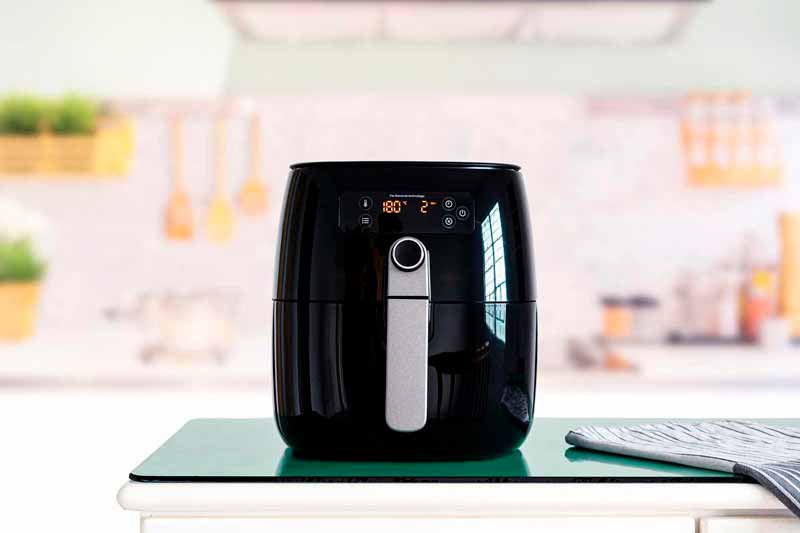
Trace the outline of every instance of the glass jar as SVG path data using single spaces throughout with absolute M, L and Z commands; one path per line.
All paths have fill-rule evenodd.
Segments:
M 657 342 L 664 339 L 664 333 L 660 318 L 660 305 L 657 298 L 647 295 L 635 295 L 629 301 L 632 314 L 632 337 L 639 341 Z

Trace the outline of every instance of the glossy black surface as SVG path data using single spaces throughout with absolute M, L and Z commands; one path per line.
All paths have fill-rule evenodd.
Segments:
M 536 303 L 497 304 L 432 304 L 428 378 L 428 422 L 421 431 L 410 433 L 396 433 L 387 427 L 384 419 L 386 362 L 384 308 L 383 304 L 275 302 L 274 370 L 276 418 L 283 439 L 301 455 L 366 458 L 386 457 L 416 459 L 484 457 L 499 455 L 519 447 L 530 429 L 535 391 Z M 487 327 L 487 309 L 496 314 L 501 308 L 506 320 L 505 341 Z
M 334 480 L 341 482 L 360 481 L 372 481 L 387 482 L 412 480 L 417 481 L 440 482 L 448 480 L 466 482 L 506 481 L 526 479 L 531 475 L 523 454 L 518 450 L 490 459 L 455 461 L 398 462 L 346 461 L 336 461 L 298 456 L 294 450 L 287 449 L 281 458 L 275 473 L 275 479 L 283 479 L 301 482 L 316 482 Z
M 298 456 L 368 459 L 382 458 L 420 460 L 496 457 L 520 446 L 531 427 L 534 398 L 537 332 L 533 258 L 526 198 L 518 166 L 477 163 L 313 163 L 293 166 L 284 207 L 276 269 L 273 342 L 276 417 L 282 437 Z M 421 430 L 407 433 L 390 430 L 385 421 L 386 367 L 386 279 L 391 245 L 404 235 L 415 237 L 426 246 L 430 273 L 430 297 L 427 422 Z M 409 209 L 420 209 L 411 199 L 436 199 L 435 230 L 418 214 L 391 213 L 382 219 L 380 199 L 409 198 Z M 448 229 L 443 219 L 451 216 L 457 229 Z
M 381 301 L 385 298 L 384 277 L 389 246 L 400 236 L 396 231 L 378 232 L 358 228 L 344 232 L 339 225 L 339 200 L 342 195 L 355 192 L 354 203 L 358 203 L 360 191 L 445 192 L 468 193 L 475 202 L 470 216 L 476 223 L 473 231 L 458 234 L 445 232 L 435 234 L 408 232 L 422 241 L 430 252 L 431 300 L 440 302 L 531 301 L 536 300 L 532 244 L 527 203 L 519 167 L 478 163 L 376 163 L 317 163 L 295 166 L 291 172 L 284 205 L 277 261 L 274 299 L 290 301 Z M 484 282 L 484 250 L 481 226 L 496 206 L 502 229 L 507 285 L 504 298 L 486 293 Z M 373 203 L 372 214 L 376 218 L 378 206 Z
M 383 167 L 387 166 L 400 167 L 415 167 L 419 168 L 440 167 L 452 167 L 460 169 L 474 167 L 500 169 L 519 171 L 521 167 L 514 164 L 489 162 L 469 162 L 447 161 L 313 161 L 309 162 L 301 162 L 290 165 L 290 169 L 321 167 L 329 169 L 337 169 L 341 168 L 350 169 L 358 167 Z

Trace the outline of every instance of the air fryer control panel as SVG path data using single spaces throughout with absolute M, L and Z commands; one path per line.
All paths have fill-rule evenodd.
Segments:
M 415 233 L 466 234 L 474 231 L 474 200 L 469 193 L 457 192 L 406 192 L 359 191 L 343 193 L 339 198 L 339 228 L 345 231 L 384 233 Z

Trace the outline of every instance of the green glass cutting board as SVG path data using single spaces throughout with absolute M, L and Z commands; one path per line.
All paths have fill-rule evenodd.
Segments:
M 376 481 L 591 482 L 750 482 L 745 478 L 725 473 L 574 448 L 563 441 L 568 430 L 585 425 L 628 425 L 660 421 L 637 419 L 540 419 L 535 419 L 532 433 L 519 450 L 503 457 L 487 460 L 436 462 L 414 462 L 330 461 L 296 457 L 281 440 L 273 419 L 196 419 L 187 423 L 129 475 L 131 480 L 143 482 L 194 482 Z M 800 426 L 800 420 L 765 420 L 770 425 Z

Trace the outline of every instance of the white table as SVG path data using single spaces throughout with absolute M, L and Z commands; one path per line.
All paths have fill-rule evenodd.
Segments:
M 279 439 L 272 419 L 205 419 L 190 421 L 131 473 L 131 480 L 120 489 L 117 499 L 123 508 L 140 514 L 142 533 L 305 531 L 383 533 L 420 529 L 459 533 L 516 529 L 565 532 L 606 531 L 705 533 L 775 531 L 800 532 L 800 521 L 763 487 L 727 474 L 570 448 L 562 437 L 569 428 L 588 423 L 619 424 L 632 422 L 618 419 L 544 419 L 537 419 L 532 433 L 518 451 L 500 458 L 481 461 L 426 463 L 320 461 L 295 456 Z

